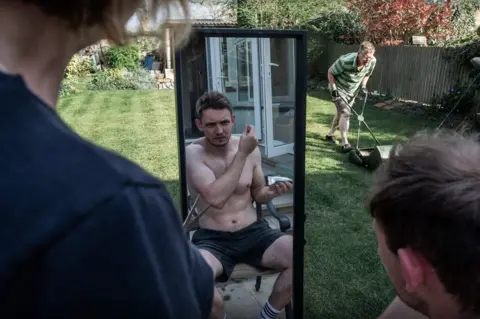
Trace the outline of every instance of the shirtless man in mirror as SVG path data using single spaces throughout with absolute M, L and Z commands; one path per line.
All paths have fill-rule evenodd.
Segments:
M 233 137 L 231 133 L 235 120 L 230 101 L 224 94 L 217 92 L 207 92 L 198 99 L 196 106 L 197 117 L 196 125 L 204 134 L 203 138 L 198 139 L 186 147 L 187 182 L 193 195 L 201 194 L 197 206 L 200 211 L 207 210 L 199 220 L 199 229 L 195 233 L 192 240 L 212 269 L 217 280 L 224 282 L 228 280 L 236 264 L 245 263 L 257 268 L 277 269 L 281 272 L 276 281 L 268 301 L 260 314 L 260 318 L 274 318 L 290 301 L 292 294 L 293 237 L 278 230 L 273 230 L 265 220 L 258 221 L 253 201 L 264 204 L 276 197 L 292 190 L 292 184 L 287 182 L 276 183 L 267 187 L 261 165 L 261 155 L 253 126 L 247 124 L 241 138 Z M 222 297 L 216 289 L 213 305 L 212 316 L 219 319 L 226 318 Z

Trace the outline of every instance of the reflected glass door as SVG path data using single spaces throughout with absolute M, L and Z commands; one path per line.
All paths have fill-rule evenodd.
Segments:
M 273 38 L 271 39 L 261 39 L 262 79 L 262 97 L 265 106 L 264 113 L 266 138 L 265 145 L 265 152 L 268 157 L 273 157 L 293 153 L 294 138 L 295 108 L 295 72 L 294 63 L 295 43 L 293 39 L 279 38 Z
M 208 38 L 207 43 L 209 53 L 207 59 L 207 70 L 209 82 L 209 89 L 219 91 L 226 94 L 231 101 L 236 119 L 233 134 L 241 134 L 246 124 L 250 124 L 255 125 L 258 139 L 262 139 L 260 93 L 260 79 L 258 49 L 258 39 L 240 38 Z

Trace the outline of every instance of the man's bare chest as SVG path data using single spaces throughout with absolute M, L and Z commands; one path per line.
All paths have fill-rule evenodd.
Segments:
M 209 167 L 214 174 L 217 180 L 227 173 L 231 166 L 234 160 L 235 153 L 224 158 L 216 158 L 212 157 L 205 160 L 205 164 Z M 234 193 L 238 194 L 242 194 L 250 190 L 252 184 L 253 172 L 253 165 L 251 161 L 247 159 L 242 171 L 241 175 L 238 181 Z

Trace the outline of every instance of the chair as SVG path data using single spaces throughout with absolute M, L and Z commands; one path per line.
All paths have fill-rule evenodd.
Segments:
M 256 277 L 255 289 L 257 292 L 260 290 L 263 276 L 270 276 L 279 273 L 275 270 L 261 270 L 243 263 L 236 265 L 232 274 L 226 284 L 229 282 L 240 282 L 251 278 Z M 266 204 L 270 216 L 263 217 L 262 205 L 255 203 L 258 220 L 265 219 L 271 228 L 279 230 L 286 233 L 293 228 L 293 222 L 289 217 L 278 212 L 272 201 L 271 201 Z M 187 186 L 187 203 L 188 211 L 193 211 L 194 215 L 198 215 L 196 208 L 196 201 L 194 202 Z M 291 300 L 290 303 L 284 308 L 286 319 L 293 319 L 293 308 Z M 198 224 L 194 224 L 192 230 L 189 230 L 187 234 L 189 240 L 191 240 L 196 229 L 198 229 Z M 269 184 L 268 176 L 265 176 L 266 184 Z

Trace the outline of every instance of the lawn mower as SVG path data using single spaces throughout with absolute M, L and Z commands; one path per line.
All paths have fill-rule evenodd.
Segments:
M 355 164 L 366 168 L 370 170 L 374 170 L 379 167 L 384 160 L 388 159 L 390 152 L 392 148 L 392 145 L 382 145 L 375 136 L 372 131 L 368 125 L 365 121 L 364 115 L 364 111 L 367 101 L 368 96 L 369 95 L 365 94 L 362 107 L 360 114 L 358 114 L 352 106 L 351 110 L 356 116 L 359 122 L 358 125 L 356 146 L 348 153 L 348 157 L 351 162 Z M 375 147 L 365 148 L 359 148 L 360 133 L 362 124 L 364 125 L 372 136 L 376 143 Z

